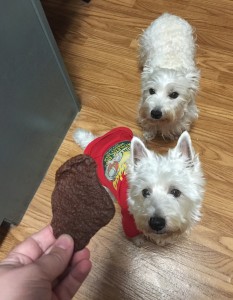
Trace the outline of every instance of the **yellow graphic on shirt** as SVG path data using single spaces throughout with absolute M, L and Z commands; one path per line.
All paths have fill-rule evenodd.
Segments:
M 126 173 L 126 163 L 130 156 L 130 144 L 129 140 L 124 142 L 118 143 L 108 150 L 104 156 L 103 161 L 105 175 L 108 180 L 112 181 L 113 186 L 117 191 L 117 186 L 119 182 L 123 180 L 123 175 L 127 174 Z

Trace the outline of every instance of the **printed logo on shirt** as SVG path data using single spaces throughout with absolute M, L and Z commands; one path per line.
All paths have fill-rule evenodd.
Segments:
M 126 161 L 129 159 L 130 155 L 130 143 L 129 141 L 125 141 L 117 144 L 110 148 L 105 154 L 103 160 L 104 170 L 106 178 L 113 183 L 113 187 L 117 190 L 117 186 L 119 182 L 123 180 L 123 177 L 126 173 Z

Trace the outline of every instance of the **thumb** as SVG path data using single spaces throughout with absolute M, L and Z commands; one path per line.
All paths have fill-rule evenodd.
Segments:
M 74 243 L 72 237 L 68 235 L 64 234 L 59 237 L 54 244 L 48 254 L 44 255 L 39 259 L 37 260 L 37 264 L 46 276 L 46 279 L 51 281 L 55 280 L 58 276 L 62 274 L 67 267 L 71 258 L 73 253 Z

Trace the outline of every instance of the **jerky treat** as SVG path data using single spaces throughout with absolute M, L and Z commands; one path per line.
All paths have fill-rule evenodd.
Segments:
M 62 234 L 66 233 L 72 236 L 74 240 L 74 251 L 83 249 L 89 242 L 92 236 L 102 227 L 108 224 L 115 214 L 115 208 L 112 200 L 106 190 L 99 182 L 96 172 L 96 163 L 90 156 L 84 155 L 77 155 L 66 162 L 56 171 L 56 183 L 55 188 L 52 194 L 52 209 L 53 217 L 51 223 L 55 237 L 57 238 Z

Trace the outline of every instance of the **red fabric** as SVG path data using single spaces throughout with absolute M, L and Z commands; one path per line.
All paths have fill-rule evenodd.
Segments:
M 108 188 L 117 200 L 121 208 L 123 229 L 125 233 L 128 237 L 134 237 L 141 233 L 137 228 L 133 217 L 128 210 L 127 195 L 128 185 L 127 180 L 125 174 L 126 165 L 125 161 L 129 158 L 130 152 L 130 144 L 133 137 L 133 134 L 131 130 L 125 127 L 119 127 L 110 131 L 104 135 L 96 139 L 89 144 L 85 149 L 84 154 L 91 156 L 95 160 L 97 164 L 97 174 L 102 185 Z

